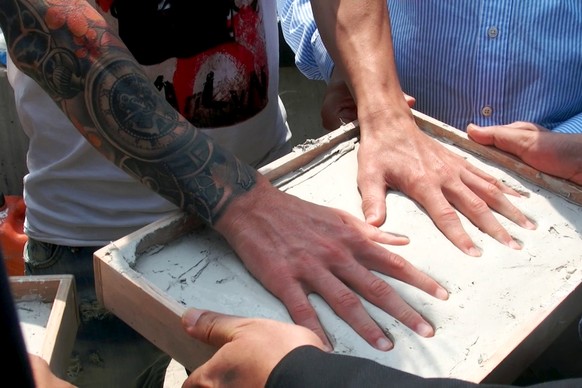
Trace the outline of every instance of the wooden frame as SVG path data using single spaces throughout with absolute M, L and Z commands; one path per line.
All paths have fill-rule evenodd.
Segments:
M 430 220 L 414 202 L 397 193 L 389 193 L 390 215 L 386 228 L 414 236 L 421 224 L 436 231 L 425 239 L 413 238 L 407 247 L 389 247 L 443 283 L 452 292 L 449 301 L 440 304 L 400 284 L 385 279 L 437 326 L 437 335 L 430 339 L 420 339 L 399 324 L 381 315 L 371 305 L 366 308 L 396 337 L 396 348 L 386 354 L 371 350 L 316 297 L 310 298 L 323 322 L 333 325 L 337 333 L 331 333 L 340 352 L 369 358 L 409 372 L 428 377 L 454 377 L 476 382 L 509 383 L 551 343 L 582 311 L 582 235 L 582 212 L 579 186 L 535 171 L 514 158 L 492 148 L 471 144 L 463 133 L 415 111 L 419 126 L 450 148 L 462 153 L 473 153 L 471 161 L 493 169 L 513 186 L 522 186 L 534 198 L 543 198 L 542 207 L 553 213 L 541 220 L 537 232 L 528 232 L 510 227 L 530 247 L 544 237 L 551 238 L 552 252 L 542 246 L 520 251 L 514 251 L 495 242 L 488 251 L 495 255 L 469 259 L 439 234 Z M 249 275 L 228 245 L 210 232 L 193 216 L 176 213 L 112 243 L 96 252 L 94 256 L 98 296 L 106 307 L 190 370 L 205 362 L 215 349 L 191 339 L 182 330 L 180 318 L 187 306 L 212 309 L 228 313 L 288 320 L 285 309 Z M 350 123 L 327 135 L 298 147 L 290 154 L 259 170 L 279 187 L 295 195 L 292 183 L 320 174 L 321 160 L 337 154 L 331 163 L 340 163 L 342 174 L 354 174 L 355 162 L 352 151 L 357 145 L 358 123 Z M 174 295 L 139 271 L 140 262 L 163 251 L 172 257 L 182 255 L 173 248 L 187 243 L 188 252 L 200 252 L 190 263 L 198 261 L 212 267 L 217 262 L 203 257 L 219 256 L 222 267 L 204 268 L 195 274 L 197 298 L 194 302 Z M 236 287 L 229 300 L 214 300 L 218 283 L 233 281 Z M 359 203 L 344 204 L 343 199 L 328 200 L 323 203 L 358 214 Z M 465 224 L 472 237 L 484 245 L 492 241 L 471 225 Z M 480 308 L 490 303 L 490 299 L 499 302 L 499 311 L 483 312 L 482 320 Z M 337 183 L 334 192 L 357 191 L 354 185 Z M 191 279 L 179 278 L 187 288 Z M 318 198 L 306 196 L 305 199 L 317 202 Z M 156 263 L 164 266 L 160 256 Z
M 52 304 L 44 332 L 44 336 L 39 343 L 38 351 L 28 350 L 46 360 L 53 372 L 58 376 L 63 378 L 69 365 L 71 352 L 75 341 L 79 320 L 74 279 L 73 275 L 40 275 L 38 276 L 10 276 L 10 285 L 17 308 L 19 302 L 39 301 Z
M 446 143 L 451 143 L 469 152 L 499 165 L 519 174 L 523 178 L 576 204 L 582 205 L 582 186 L 567 180 L 552 176 L 537 170 L 510 154 L 491 146 L 484 146 L 469 139 L 466 133 L 415 110 L 412 110 L 417 124 L 422 130 Z M 272 163 L 262 168 L 261 172 L 271 180 L 275 180 L 283 175 L 291 172 L 310 162 L 317 156 L 343 141 L 358 135 L 359 131 L 357 120 L 341 127 L 316 141 L 306 143 L 294 149 L 291 153 Z

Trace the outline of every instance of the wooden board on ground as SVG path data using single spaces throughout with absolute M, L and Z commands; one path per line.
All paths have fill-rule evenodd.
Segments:
M 74 279 L 72 275 L 44 275 L 40 276 L 10 276 L 10 284 L 28 353 L 35 354 L 45 359 L 54 373 L 61 378 L 65 377 L 66 370 L 68 366 L 79 323 Z
M 457 130 L 417 114 L 420 124 L 424 118 L 443 130 L 438 136 L 445 146 L 522 193 L 522 198 L 508 198 L 538 224 L 537 230 L 524 230 L 498 214 L 498 219 L 523 246 L 523 250 L 513 250 L 485 235 L 460 214 L 464 227 L 483 251 L 482 258 L 467 257 L 444 237 L 417 203 L 398 192 L 390 192 L 387 198 L 388 219 L 381 229 L 410 236 L 412 242 L 405 246 L 386 246 L 435 278 L 450 291 L 449 301 L 437 300 L 407 285 L 381 275 L 390 284 L 414 307 L 433 323 L 437 330 L 433 338 L 422 338 L 377 308 L 365 302 L 366 307 L 375 320 L 388 331 L 395 341 L 395 348 L 388 352 L 380 352 L 370 347 L 316 295 L 309 296 L 335 345 L 335 352 L 368 358 L 414 374 L 429 377 L 454 377 L 476 382 L 510 382 L 553 341 L 582 310 L 582 207 L 555 189 L 555 185 L 543 187 L 522 176 L 506 165 L 483 159 L 454 145 Z M 98 295 L 105 306 L 191 370 L 209 358 L 214 349 L 189 338 L 181 328 L 180 317 L 186 307 L 191 306 L 237 315 L 265 317 L 291 322 L 287 310 L 248 273 L 236 255 L 218 234 L 202 225 L 193 217 L 177 213 L 112 243 L 94 253 Z M 261 169 L 281 190 L 316 203 L 343 209 L 363 219 L 356 183 L 358 138 L 356 126 L 350 125 L 297 149 L 292 154 Z M 578 188 L 558 179 L 562 187 Z M 523 167 L 517 160 L 515 166 Z

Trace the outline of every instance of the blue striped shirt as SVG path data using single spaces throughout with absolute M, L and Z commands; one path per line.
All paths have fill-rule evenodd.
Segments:
M 510 1 L 444 0 L 388 0 L 396 62 L 403 91 L 416 98 L 415 109 L 462 130 L 471 122 L 482 126 L 506 124 L 516 121 L 529 121 L 558 132 L 571 133 L 582 133 L 582 0 Z M 333 67 L 333 63 L 325 48 L 315 25 L 309 0 L 278 0 L 279 14 L 285 39 L 296 54 L 296 65 L 307 78 L 329 80 Z

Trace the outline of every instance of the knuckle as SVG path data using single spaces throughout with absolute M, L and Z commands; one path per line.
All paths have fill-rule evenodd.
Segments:
M 385 282 L 381 279 L 376 277 L 368 284 L 368 291 L 373 295 L 378 298 L 390 298 L 390 296 L 394 294 L 394 290 Z
M 295 304 L 290 308 L 293 310 L 294 314 L 293 314 L 298 320 L 303 321 L 308 321 L 313 319 L 317 316 L 316 315 L 311 304 L 304 302 L 300 302 Z
M 396 318 L 400 321 L 404 323 L 412 323 L 417 317 L 417 315 L 414 310 L 407 305 L 403 305 L 396 314 Z
M 336 298 L 337 302 L 343 310 L 350 310 L 360 305 L 361 303 L 357 296 L 349 289 L 345 289 L 337 294 Z
M 438 217 L 438 218 L 441 222 L 448 223 L 453 223 L 458 221 L 458 217 L 457 213 L 455 209 L 449 206 L 448 206 L 441 210 L 441 211 Z
M 470 201 L 469 205 L 472 210 L 477 214 L 483 214 L 489 211 L 489 207 L 486 202 L 484 202 L 481 198 L 477 197 L 473 197 Z
M 380 330 L 377 325 L 373 322 L 367 322 L 362 325 L 359 329 L 364 338 L 372 338 L 377 336 L 380 334 L 379 331 Z
M 488 179 L 488 182 L 485 188 L 485 192 L 488 197 L 494 197 L 499 196 L 500 192 L 498 185 L 498 181 L 494 179 Z
M 398 255 L 391 252 L 389 252 L 389 254 L 387 258 L 388 263 L 390 267 L 397 270 L 401 270 L 404 269 L 407 263 L 405 259 Z

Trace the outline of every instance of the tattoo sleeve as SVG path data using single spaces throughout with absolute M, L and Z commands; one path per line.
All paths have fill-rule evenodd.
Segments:
M 233 154 L 219 147 L 181 116 L 159 93 L 126 48 L 99 13 L 84 0 L 0 0 L 0 25 L 6 37 L 9 55 L 16 66 L 43 87 L 87 140 L 111 161 L 144 184 L 188 212 L 196 213 L 210 224 L 215 223 L 229 203 L 237 196 L 247 192 L 256 184 L 256 170 L 239 161 Z

